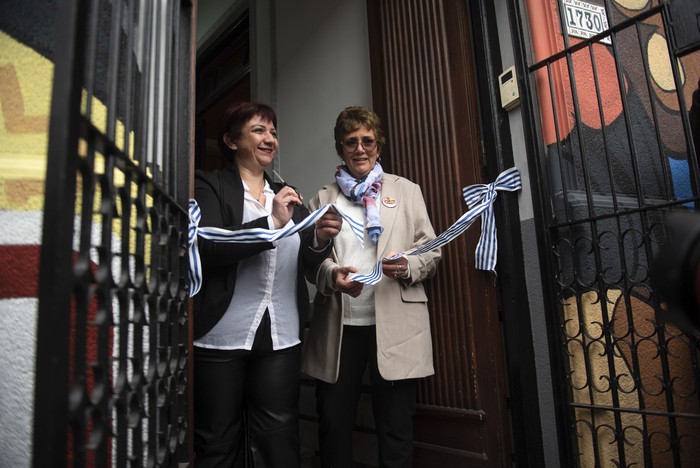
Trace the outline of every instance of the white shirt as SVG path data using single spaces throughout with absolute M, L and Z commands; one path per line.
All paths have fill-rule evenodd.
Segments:
M 334 240 L 335 251 L 341 266 L 356 266 L 362 273 L 372 271 L 376 265 L 377 247 L 370 239 L 365 229 L 364 248 L 360 248 L 358 241 L 347 222 L 343 222 L 340 233 Z M 356 298 L 346 294 L 342 294 L 343 306 L 343 325 L 367 326 L 376 324 L 375 305 L 375 287 L 371 285 L 364 285 L 361 294 Z M 337 198 L 336 203 L 341 210 L 356 220 L 364 220 L 364 208 L 360 205 L 354 203 L 346 198 L 341 191 Z
M 250 350 L 256 333 L 265 311 L 269 311 L 271 326 L 272 345 L 274 350 L 284 349 L 299 344 L 299 314 L 296 297 L 297 292 L 297 266 L 301 236 L 297 234 L 274 242 L 276 248 L 265 250 L 238 263 L 235 291 L 227 310 L 217 324 L 204 336 L 192 344 L 199 347 L 230 350 L 237 349 Z M 253 197 L 247 185 L 243 183 L 245 191 L 244 199 L 243 222 L 248 222 L 267 215 L 270 229 L 274 229 L 274 223 L 271 216 L 274 193 L 266 180 L 264 190 L 266 200 L 265 207 Z M 287 226 L 295 224 L 291 219 Z

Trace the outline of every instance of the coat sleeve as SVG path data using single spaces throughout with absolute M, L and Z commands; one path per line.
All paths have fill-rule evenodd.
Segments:
M 327 258 L 331 251 L 333 242 L 331 240 L 326 247 L 320 250 L 314 249 L 313 245 L 315 237 L 315 226 L 306 229 L 300 233 L 301 237 L 301 260 L 305 270 L 317 267 L 323 260 Z M 309 216 L 310 212 L 305 206 L 302 205 L 295 208 L 297 220 L 294 221 L 298 223 Z M 313 211 L 318 208 L 312 208 Z
M 332 242 L 327 247 L 324 257 L 318 263 L 307 265 L 305 269 L 305 274 L 308 281 L 316 286 L 318 292 L 326 296 L 332 295 L 334 291 L 332 274 L 334 268 L 338 266 L 328 255 L 332 250 Z M 320 206 L 320 201 L 318 193 L 312 199 L 309 204 L 310 210 L 317 210 Z
M 428 242 L 436 237 L 435 233 L 428 215 L 427 208 L 420 188 L 417 184 L 413 184 L 413 194 L 412 199 L 414 230 L 414 239 L 413 243 L 408 250 L 412 250 Z M 423 281 L 434 276 L 437 270 L 437 266 L 441 259 L 441 249 L 438 248 L 425 253 L 416 255 L 409 255 L 406 257 L 409 263 L 410 271 L 410 277 L 402 282 L 407 285 L 412 285 Z
M 219 192 L 216 188 L 216 183 L 212 183 L 207 177 L 198 174 L 195 180 L 195 198 L 200 207 L 201 213 L 200 227 L 220 227 L 233 231 L 252 228 L 259 228 L 270 229 L 266 216 L 249 222 L 231 226 L 225 226 L 221 209 L 222 205 Z M 247 258 L 274 247 L 273 243 L 269 242 L 249 243 L 218 243 L 199 237 L 197 242 L 201 259 L 203 266 L 223 266 L 236 264 Z M 225 200 L 223 204 L 234 202 Z

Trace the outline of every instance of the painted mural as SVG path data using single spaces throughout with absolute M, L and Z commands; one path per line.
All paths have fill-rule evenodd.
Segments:
M 0 466 L 30 467 L 32 446 L 34 385 L 38 281 L 48 143 L 48 131 L 54 68 L 51 58 L 53 54 L 53 34 L 54 2 L 50 0 L 29 0 L 8 6 L 6 2 L 0 2 L 0 134 L 0 395 Z M 93 104 L 95 121 L 105 121 L 106 109 L 96 99 Z M 96 347 L 95 331 L 89 331 L 87 355 L 94 355 Z M 88 374 L 88 387 L 92 377 Z
M 65 454 L 67 466 L 122 466 L 127 458 L 141 458 L 145 466 L 181 458 L 187 431 L 186 410 L 186 358 L 173 365 L 173 356 L 183 356 L 186 320 L 184 292 L 183 247 L 176 226 L 183 226 L 182 212 L 164 195 L 155 207 L 152 169 L 170 158 L 159 153 L 169 135 L 150 136 L 155 149 L 151 154 L 143 143 L 140 161 L 132 160 L 136 145 L 133 128 L 160 128 L 170 103 L 163 101 L 147 109 L 157 115 L 151 122 L 137 103 L 146 102 L 154 87 L 144 85 L 144 64 L 154 50 L 167 51 L 176 42 L 170 37 L 156 35 L 160 22 L 172 19 L 165 14 L 170 6 L 141 2 L 130 12 L 140 19 L 129 32 L 135 36 L 133 49 L 120 56 L 132 66 L 118 65 L 118 86 L 114 119 L 106 109 L 111 27 L 114 17 L 131 18 L 117 2 L 97 2 L 95 33 L 88 32 L 80 46 L 91 45 L 80 111 L 98 133 L 115 143 L 106 149 L 85 136 L 78 141 L 73 240 L 73 270 L 64 273 L 74 279 L 67 355 L 70 402 Z M 54 67 L 52 61 L 54 42 L 55 0 L 0 0 L 0 394 L 0 467 L 32 467 L 32 453 L 51 458 L 56 452 L 33 449 L 36 340 L 41 238 L 44 220 L 45 184 L 61 174 L 46 174 Z M 148 74 L 154 82 L 167 89 L 171 73 L 166 67 Z M 152 436 L 169 417 L 175 419 L 175 411 L 181 412 L 160 438 Z M 161 405 L 154 396 L 153 389 L 173 404 Z M 157 13 L 150 17 L 146 10 L 155 5 Z M 131 129 L 127 135 L 123 121 L 131 121 Z M 161 249 L 153 260 L 153 246 Z M 152 24 L 141 18 L 156 18 Z M 134 167 L 144 163 L 143 172 Z M 181 320 L 170 320 L 176 313 Z
M 566 358 L 576 464 L 582 466 L 689 466 L 700 454 L 700 422 L 695 418 L 674 418 L 668 414 L 700 414 L 698 381 L 692 369 L 699 356 L 693 339 L 658 315 L 664 308 L 649 283 L 649 272 L 655 250 L 663 236 L 664 212 L 670 208 L 692 210 L 692 203 L 684 201 L 697 195 L 697 153 L 693 141 L 700 142 L 700 136 L 692 130 L 700 102 L 700 52 L 686 55 L 672 65 L 669 41 L 657 0 L 529 0 L 528 9 L 535 63 L 541 62 L 535 73 L 543 139 L 546 147 L 547 191 L 551 201 L 551 229 L 561 316 L 561 341 Z M 615 35 L 592 41 L 587 40 L 614 27 Z
M 42 213 L 53 64 L 50 59 L 46 40 L 53 32 L 50 2 L 29 2 L 8 8 L 6 1 L 1 3 L 0 24 L 0 392 L 3 396 L 0 402 L 0 466 L 24 467 L 30 464 L 34 385 L 35 328 L 36 322 L 40 236 L 43 218 Z M 42 15 L 32 14 L 32 7 L 42 7 Z

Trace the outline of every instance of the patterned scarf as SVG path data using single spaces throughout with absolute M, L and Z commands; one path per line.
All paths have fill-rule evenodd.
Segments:
M 357 204 L 361 204 L 364 208 L 365 222 L 366 230 L 371 241 L 375 244 L 377 244 L 379 237 L 383 231 L 378 210 L 376 203 L 382 186 L 383 170 L 380 164 L 377 162 L 372 170 L 365 178 L 358 180 L 352 177 L 349 172 L 347 166 L 343 165 L 337 167 L 336 177 L 336 181 L 344 194 L 348 199 Z

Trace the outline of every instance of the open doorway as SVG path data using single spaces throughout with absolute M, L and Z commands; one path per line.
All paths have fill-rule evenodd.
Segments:
M 223 168 L 228 164 L 218 150 L 216 138 L 220 117 L 231 102 L 251 99 L 251 89 L 250 74 L 251 70 L 250 51 L 249 14 L 245 11 L 217 37 L 216 41 L 210 45 L 198 55 L 196 70 L 197 79 L 196 96 L 195 165 L 195 169 L 210 170 Z

